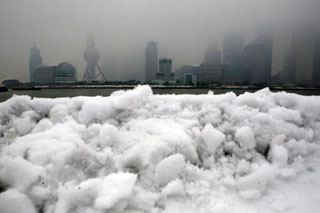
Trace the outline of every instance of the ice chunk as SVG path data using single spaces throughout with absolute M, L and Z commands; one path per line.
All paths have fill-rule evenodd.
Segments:
M 182 170 L 184 168 L 185 164 L 184 156 L 180 154 L 174 154 L 164 159 L 157 164 L 155 172 L 156 179 L 159 185 L 165 185 L 172 180 L 175 179 Z
M 250 163 L 247 161 L 243 159 L 240 161 L 239 162 L 237 166 L 237 173 L 242 176 L 243 175 L 249 173 L 250 169 Z
M 301 113 L 297 110 L 288 109 L 283 107 L 274 107 L 276 108 L 271 108 L 268 113 L 269 114 L 275 118 L 279 119 L 296 123 L 300 125 L 303 123 L 301 115 Z
M 31 119 L 30 117 L 26 117 L 22 118 L 18 118 L 15 120 L 13 126 L 14 124 L 15 129 L 19 136 L 20 135 L 24 135 L 30 132 L 35 124 L 34 123 Z
M 237 129 L 235 135 L 235 139 L 239 144 L 245 148 L 247 148 L 251 149 L 255 147 L 256 146 L 254 134 L 251 128 L 247 126 L 244 126 Z
M 128 151 L 121 156 L 120 165 L 120 169 L 123 170 L 128 170 L 134 172 L 139 172 L 143 169 L 150 165 L 157 163 L 160 161 L 171 152 L 171 150 L 168 145 L 160 141 L 154 141 L 150 140 L 148 141 L 144 141 L 135 145 L 129 149 L 128 150 Z M 143 152 L 140 150 L 144 150 Z
M 181 181 L 182 180 L 177 179 L 172 181 L 165 186 L 166 187 L 162 189 L 162 196 L 166 198 L 168 197 L 177 196 L 184 196 L 185 194 L 184 187 Z
M 95 207 L 102 210 L 111 208 L 120 201 L 127 198 L 131 195 L 135 183 L 137 178 L 137 175 L 129 173 L 113 173 L 104 178 L 102 182 L 100 183 L 98 187 L 99 189 L 98 193 L 97 198 L 95 201 Z
M 3 213 L 36 213 L 36 211 L 30 199 L 25 195 L 21 193 L 14 189 L 10 189 L 0 194 L 0 212 Z
M 51 128 L 52 126 L 53 128 L 53 126 L 52 122 L 48 119 L 42 119 L 35 127 L 32 131 L 32 133 L 42 132 L 47 130 Z
M 262 165 L 258 167 L 256 171 L 254 171 L 250 174 L 246 176 L 242 177 L 239 178 L 237 185 L 238 188 L 242 197 L 246 199 L 258 199 L 266 189 L 272 182 L 274 179 L 274 172 L 272 168 L 269 164 L 265 163 Z
M 50 117 L 53 122 L 56 123 L 65 121 L 65 120 L 68 115 L 68 110 L 66 105 L 60 104 L 55 105 L 51 110 L 50 113 Z
M 273 144 L 271 148 L 270 156 L 272 163 L 278 166 L 283 166 L 287 164 L 288 158 L 289 156 L 288 151 L 284 146 L 276 144 Z
M 113 145 L 118 139 L 118 129 L 113 125 L 106 123 L 108 124 L 105 124 L 100 128 L 99 139 L 98 138 L 101 147 L 104 147 Z
M 225 139 L 225 135 L 218 130 L 214 128 L 213 127 L 211 124 L 207 124 L 203 130 L 202 133 L 202 138 L 206 144 L 210 153 L 215 153 L 218 148 L 222 143 Z
M 41 175 L 44 175 L 44 171 L 42 167 L 35 166 L 21 157 L 16 157 L 18 158 L 6 158 L 0 161 L 3 166 L 4 167 L 0 169 L 0 179 L 2 180 L 10 186 L 14 187 L 19 190 L 19 191 L 24 192 L 28 191 L 28 188 L 39 179 Z

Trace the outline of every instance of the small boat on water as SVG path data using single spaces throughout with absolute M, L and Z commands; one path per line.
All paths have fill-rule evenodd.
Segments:
M 20 87 L 13 87 L 10 89 L 15 90 L 41 90 L 41 88 L 32 86 L 22 86 Z
M 8 90 L 9 89 L 3 86 L 0 86 L 0 92 L 7 92 Z

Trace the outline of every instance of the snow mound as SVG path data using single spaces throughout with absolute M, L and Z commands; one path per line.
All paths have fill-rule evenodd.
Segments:
M 43 212 L 47 213 L 124 212 L 278 212 L 317 212 L 320 207 L 320 155 L 319 151 L 320 135 L 320 97 L 316 96 L 307 97 L 283 92 L 274 93 L 267 89 L 237 96 L 233 93 L 218 95 L 153 95 L 150 86 L 139 86 L 133 90 L 114 92 L 110 97 L 80 97 L 51 99 L 31 98 L 27 96 L 15 96 L 0 105 L 0 212 Z
M 174 154 L 164 159 L 156 165 L 155 172 L 156 179 L 159 184 L 161 185 L 165 185 L 169 182 L 177 177 L 180 172 L 181 172 L 185 165 L 184 157 L 180 154 Z
M 218 148 L 222 143 L 225 139 L 225 135 L 218 130 L 214 129 L 212 125 L 207 123 L 202 132 L 202 137 L 207 146 L 208 150 L 209 151 L 213 154 L 215 153 Z
M 114 174 L 114 173 L 109 175 L 105 178 L 103 180 L 99 187 L 98 196 L 96 200 L 95 201 L 95 207 L 102 210 L 105 209 L 109 209 L 115 205 L 115 204 L 124 199 L 129 197 L 131 194 L 133 190 L 134 185 L 136 181 L 137 176 L 135 174 L 125 173 L 120 173 Z
M 254 134 L 251 128 L 247 126 L 245 126 L 237 129 L 235 135 L 235 140 L 243 147 L 252 149 L 253 148 L 256 146 L 255 141 Z
M 36 213 L 36 210 L 33 205 L 30 199 L 25 195 L 21 193 L 14 189 L 10 189 L 0 194 L 0 207 L 1 213 Z

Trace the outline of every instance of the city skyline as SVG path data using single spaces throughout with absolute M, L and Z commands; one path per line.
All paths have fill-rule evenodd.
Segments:
M 187 2 L 179 0 L 169 1 L 162 1 L 156 0 L 151 2 L 146 0 L 128 1 L 106 1 L 98 0 L 91 2 L 81 0 L 77 1 L 73 0 L 67 2 L 59 0 L 53 2 L 32 0 L 25 2 L 14 0 L 12 1 L 0 1 L 0 26 L 1 30 L 0 45 L 0 63 L 1 69 L 0 78 L 10 77 L 17 78 L 23 81 L 28 81 L 29 76 L 27 72 L 30 48 L 35 40 L 41 51 L 44 64 L 53 65 L 63 61 L 68 61 L 76 65 L 79 71 L 79 76 L 83 75 L 85 68 L 85 63 L 82 58 L 82 54 L 86 47 L 85 42 L 91 31 L 96 37 L 96 45 L 99 49 L 101 56 L 100 63 L 105 73 L 113 78 L 129 78 L 136 77 L 142 80 L 144 69 L 144 56 L 143 51 L 145 42 L 152 39 L 157 41 L 160 45 L 159 57 L 169 57 L 175 59 L 173 71 L 185 64 L 198 64 L 202 62 L 204 52 L 210 42 L 217 42 L 220 47 L 224 33 L 231 31 L 239 31 L 244 35 L 245 43 L 251 40 L 262 29 L 270 29 L 274 30 L 304 25 L 319 27 L 319 16 L 316 9 L 319 2 L 314 0 L 306 2 L 299 0 L 277 2 L 273 0 L 266 5 L 247 0 L 241 2 L 233 0 L 224 2 L 204 0 L 200 2 Z
M 247 44 L 243 45 L 243 38 L 241 34 L 235 33 L 226 34 L 223 40 L 223 46 L 221 50 L 216 43 L 209 43 L 204 55 L 203 62 L 199 64 L 201 73 L 185 72 L 183 68 L 177 69 L 179 78 L 183 78 L 185 74 L 195 74 L 200 79 L 206 79 L 205 81 L 201 80 L 196 83 L 231 83 L 229 82 L 244 84 L 279 84 L 290 83 L 300 85 L 318 85 L 320 81 L 319 76 L 320 52 L 320 32 L 316 31 L 307 31 L 309 29 L 304 29 L 305 31 L 293 31 L 290 38 L 291 40 L 285 48 L 281 55 L 283 62 L 276 72 L 274 63 L 278 63 L 274 55 L 274 37 L 271 33 L 261 34 Z M 171 79 L 160 77 L 161 72 L 161 57 L 158 61 L 158 42 L 150 40 L 145 48 L 145 58 L 144 77 L 142 82 L 149 83 L 158 80 Z M 87 39 L 87 49 L 83 57 L 88 64 L 86 70 L 90 67 L 94 67 L 92 71 L 86 71 L 82 79 L 77 80 L 91 82 L 102 80 L 103 81 L 114 81 L 114 79 L 106 78 L 101 69 L 98 62 L 100 56 L 98 51 L 95 48 L 93 37 Z M 34 44 L 30 51 L 30 60 L 29 64 L 30 70 L 30 82 L 34 82 L 33 75 L 34 69 L 40 64 L 43 66 L 39 48 Z M 101 75 L 101 79 L 89 75 L 93 70 L 93 76 Z M 129 80 L 140 80 L 135 77 Z M 170 59 L 170 71 L 172 65 L 171 63 L 172 59 Z M 120 79 L 120 81 L 124 81 L 128 79 Z M 95 70 L 97 66 L 98 75 Z M 171 78 L 179 81 L 178 78 Z M 174 77 L 175 70 L 172 74 Z M 181 67 L 189 65 L 186 64 Z

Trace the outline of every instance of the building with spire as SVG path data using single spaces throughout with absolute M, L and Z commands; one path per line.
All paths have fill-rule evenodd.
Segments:
M 84 54 L 84 58 L 87 64 L 85 72 L 83 77 L 83 81 L 91 82 L 94 81 L 98 80 L 99 76 L 101 75 L 102 80 L 105 81 L 107 80 L 100 67 L 98 63 L 100 56 L 99 52 L 98 51 L 95 47 L 94 39 L 93 38 L 89 38 L 87 41 L 87 49 L 86 49 Z M 98 70 L 98 74 L 97 72 Z
M 41 57 L 39 48 L 37 47 L 35 43 L 34 42 L 33 46 L 30 51 L 29 69 L 30 81 L 30 82 L 34 82 L 34 71 L 37 66 L 41 64 L 42 64 L 42 57 Z

